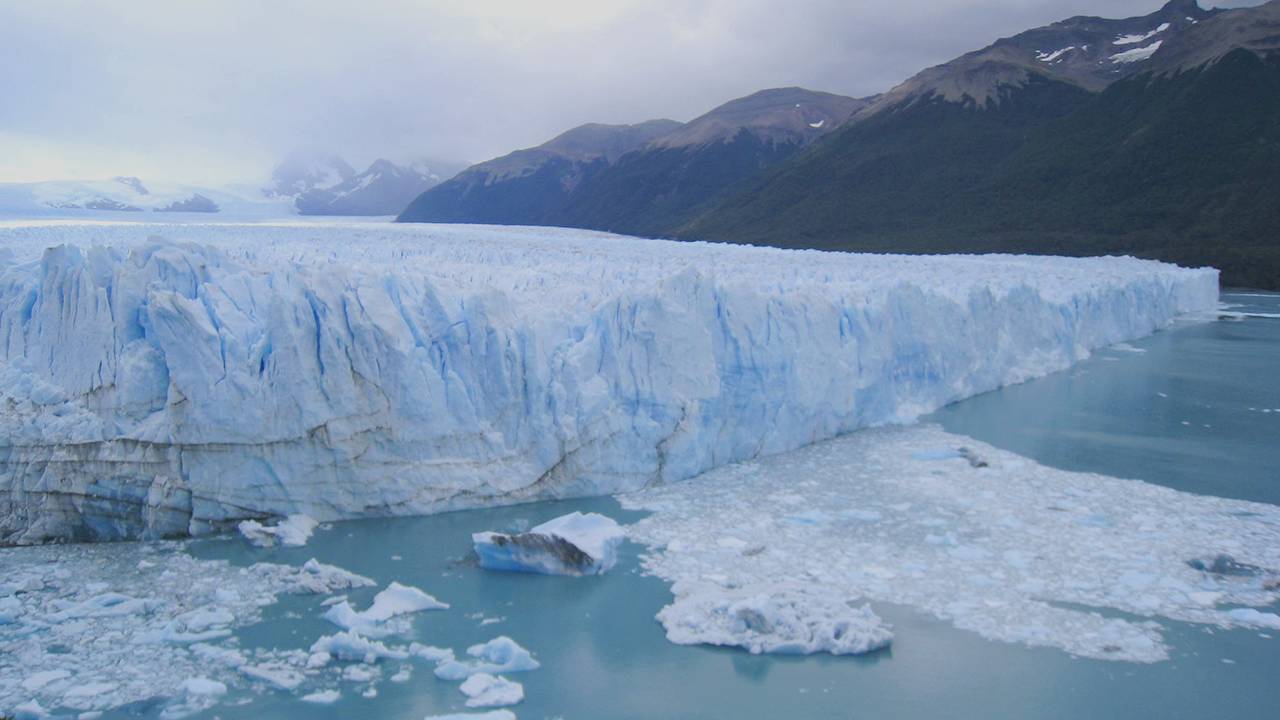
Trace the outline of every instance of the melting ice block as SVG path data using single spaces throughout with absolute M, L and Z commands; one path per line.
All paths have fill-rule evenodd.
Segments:
M 482 568 L 494 570 L 569 575 L 592 575 L 606 573 L 616 562 L 616 549 L 625 536 L 625 531 L 612 519 L 596 513 L 573 512 L 539 525 L 524 533 L 512 534 L 485 532 L 473 534 L 473 542 Z

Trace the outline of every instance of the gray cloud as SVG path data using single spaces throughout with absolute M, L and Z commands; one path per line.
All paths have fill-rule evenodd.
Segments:
M 282 153 L 299 145 L 331 149 L 359 164 L 380 156 L 479 160 L 538 142 L 583 121 L 632 122 L 662 116 L 684 121 L 726 100 L 766 87 L 795 85 L 861 96 L 884 91 L 917 71 L 1029 27 L 1080 14 L 1137 15 L 1159 8 L 1159 0 L 801 0 L 789 3 L 754 0 L 586 0 L 439 2 L 372 0 L 360 3 L 235 0 L 212 2 L 44 0 L 0 5 L 0 158 L 0 180 L 125 173 L 189 180 L 255 179 Z

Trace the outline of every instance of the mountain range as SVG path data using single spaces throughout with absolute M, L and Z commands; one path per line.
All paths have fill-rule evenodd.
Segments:
M 277 217 L 289 214 L 290 210 L 283 201 L 263 197 L 253 188 L 226 187 L 218 188 L 161 182 L 153 182 L 130 176 L 120 176 L 102 180 L 79 180 L 0 184 L 0 215 L 27 217 L 86 217 L 131 216 L 136 213 L 172 213 L 190 217 L 216 214 L 220 216 L 231 215 L 240 218 L 256 218 Z
M 401 214 L 399 220 L 560 225 L 665 237 L 878 252 L 1016 252 L 1070 254 L 1127 254 L 1222 268 L 1224 284 L 1280 288 L 1280 205 L 1273 189 L 1280 186 L 1280 0 L 1251 8 L 1202 10 L 1193 0 L 1174 0 L 1150 15 L 1121 19 L 1076 17 L 1024 32 L 929 69 L 878 96 L 858 99 L 794 88 L 767 90 L 723 105 L 686 124 L 661 120 L 630 126 L 582 126 L 542 145 L 474 166 L 418 196 Z
M 273 169 L 270 185 L 262 190 L 267 197 L 291 199 L 298 213 L 305 215 L 395 215 L 416 197 L 462 169 L 461 165 L 443 162 L 416 161 L 405 165 L 398 165 L 386 159 L 375 160 L 364 172 L 357 172 L 344 160 L 336 155 L 295 151 Z

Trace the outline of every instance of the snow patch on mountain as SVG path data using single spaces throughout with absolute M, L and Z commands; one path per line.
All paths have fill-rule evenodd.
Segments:
M 1131 34 L 1118 36 L 1113 42 L 1113 45 L 1121 45 L 1138 44 L 1144 42 L 1152 37 L 1165 31 L 1170 28 L 1170 23 L 1163 23 L 1155 29 L 1149 32 L 1142 34 Z
M 1111 55 L 1111 61 L 1115 64 L 1130 63 L 1144 61 L 1150 58 L 1161 46 L 1164 41 L 1157 41 L 1148 46 L 1134 49 Z

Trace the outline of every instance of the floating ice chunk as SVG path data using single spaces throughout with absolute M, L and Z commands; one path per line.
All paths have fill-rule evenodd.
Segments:
M 328 689 L 311 693 L 300 698 L 301 701 L 314 704 L 328 705 L 336 702 L 340 699 L 341 694 L 338 690 L 332 689 Z
M 741 647 L 753 653 L 801 654 L 828 653 L 837 655 L 865 653 L 888 646 L 893 638 L 890 628 L 866 604 L 857 607 L 839 597 L 824 597 L 794 590 L 752 588 L 731 591 L 707 586 L 695 591 L 677 590 L 677 599 L 658 613 L 657 617 L 666 628 L 668 639 L 678 644 L 706 644 Z
M 328 594 L 341 590 L 374 586 L 374 580 L 331 565 L 323 564 L 312 558 L 299 568 L 269 563 L 260 563 L 249 568 L 253 571 L 269 578 L 273 581 L 284 583 L 290 592 Z
M 54 681 L 71 677 L 71 673 L 65 670 L 57 669 L 33 673 L 25 678 L 21 684 L 23 689 L 28 692 L 34 692 L 39 690 Z
M 379 642 L 365 638 L 355 632 L 347 631 L 319 638 L 310 648 L 311 653 L 326 653 L 339 660 L 356 661 L 372 664 L 384 658 L 402 660 L 408 658 L 408 653 L 401 650 L 394 650 Z
M 453 660 L 455 656 L 452 649 L 425 645 L 415 642 L 410 644 L 409 651 L 410 655 L 421 658 L 430 662 L 439 662 L 447 660 Z
M 227 690 L 227 686 L 221 682 L 202 677 L 187 678 L 183 683 L 182 689 L 185 694 L 190 695 L 213 696 L 218 696 L 226 694 Z
M 120 684 L 113 682 L 89 682 L 74 686 L 63 695 L 62 704 L 70 708 L 82 710 L 104 709 L 112 705 L 110 698 L 102 698 L 118 688 Z
M 14 720 L 41 720 L 49 716 L 48 711 L 43 708 L 37 700 L 33 699 L 18 705 L 13 708 L 13 716 Z
M 509 534 L 482 532 L 473 535 L 474 546 L 482 567 L 493 570 L 569 575 L 603 574 L 616 563 L 616 549 L 625 536 L 625 531 L 612 519 L 600 514 L 573 512 L 537 526 L 525 533 Z
M 524 693 L 522 684 L 486 673 L 476 673 L 467 678 L 460 686 L 459 690 L 469 698 L 466 702 L 466 706 L 475 708 L 498 707 L 513 705 L 523 701 Z
M 162 720 L 176 720 L 184 718 L 210 708 L 215 705 L 220 697 L 226 694 L 228 688 L 224 683 L 204 677 L 191 677 L 183 681 L 179 695 L 161 711 L 160 716 Z
M 261 547 L 270 547 L 278 544 L 291 547 L 304 546 L 318 525 L 317 521 L 304 514 L 291 514 L 273 526 L 266 526 L 255 520 L 245 520 L 238 524 L 239 533 L 252 543 Z
M 224 608 L 206 606 L 176 616 L 161 629 L 141 633 L 136 637 L 141 642 L 179 644 L 188 644 L 213 640 L 231 635 L 230 625 L 234 622 L 235 616 Z
M 0 625 L 3 625 L 16 623 L 19 617 L 23 612 L 22 604 L 17 598 L 11 597 L 0 597 Z
M 387 620 L 400 615 L 428 610 L 448 609 L 449 605 L 420 590 L 393 581 L 388 587 L 376 595 L 370 608 L 357 612 L 344 600 L 334 605 L 324 614 L 324 618 L 341 627 L 372 637 L 382 637 L 401 630 L 386 624 Z
M 285 690 L 293 690 L 300 686 L 306 679 L 304 675 L 292 667 L 279 664 L 263 664 L 259 665 L 243 665 L 238 670 L 247 677 L 265 682 L 277 688 Z
M 94 596 L 78 603 L 71 603 L 63 601 L 55 601 L 55 605 L 62 607 L 59 611 L 46 615 L 45 619 L 50 622 L 62 622 L 74 619 L 112 617 L 145 613 L 155 606 L 155 600 L 134 598 L 120 593 L 110 592 Z
M 456 713 L 426 716 L 423 720 L 517 720 L 516 714 L 508 710 L 495 710 L 481 713 Z
M 382 591 L 376 595 L 370 608 L 362 614 L 369 619 L 381 622 L 397 615 L 429 610 L 449 609 L 449 605 L 416 588 L 404 585 L 393 581 Z
M 1247 626 L 1280 630 L 1280 615 L 1258 611 L 1253 608 L 1238 608 L 1228 611 L 1227 615 L 1234 621 Z
M 471 646 L 467 650 L 467 654 L 476 659 L 472 661 L 460 661 L 449 658 L 440 661 L 435 670 L 436 677 L 447 680 L 462 680 L 477 673 L 499 674 L 533 670 L 540 667 L 540 663 L 532 657 L 531 653 L 507 636 L 500 636 L 485 643 Z

